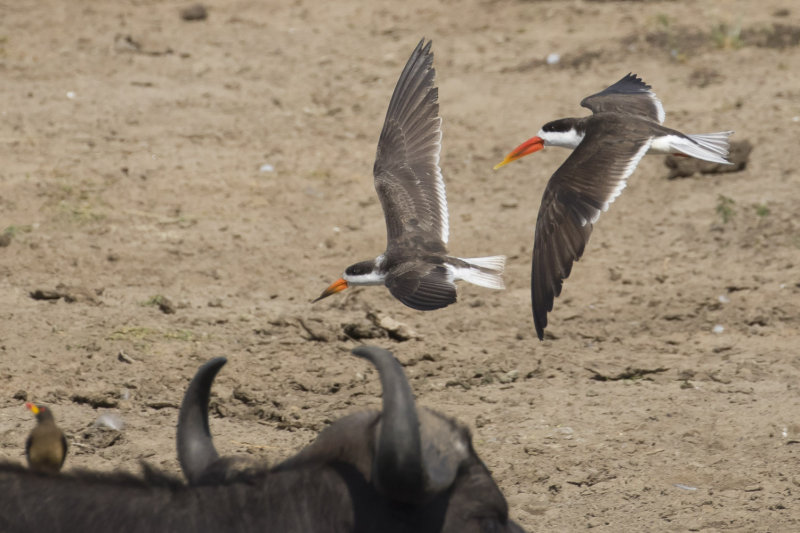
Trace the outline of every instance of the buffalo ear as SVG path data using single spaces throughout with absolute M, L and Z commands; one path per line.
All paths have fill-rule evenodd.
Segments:
M 179 463 L 184 474 L 190 484 L 195 484 L 201 479 L 207 468 L 217 460 L 219 456 L 214 446 L 208 423 L 208 409 L 211 387 L 218 372 L 226 364 L 227 358 L 219 357 L 211 360 L 200 367 L 186 390 L 180 409 L 177 428 L 177 450 Z
M 424 408 L 418 410 L 422 440 L 423 463 L 426 474 L 426 490 L 431 496 L 447 490 L 452 486 L 461 466 L 474 452 L 472 448 L 471 438 L 468 430 L 452 419 L 437 412 Z

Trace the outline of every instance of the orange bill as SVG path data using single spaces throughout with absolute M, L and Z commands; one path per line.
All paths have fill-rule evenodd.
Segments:
M 495 170 L 513 161 L 540 150 L 544 147 L 544 142 L 541 137 L 535 136 L 521 144 L 507 155 L 502 162 L 494 166 Z
M 348 283 L 342 277 L 329 286 L 319 297 L 311 302 L 314 303 L 331 295 L 344 290 L 348 287 Z
M 36 405 L 30 402 L 28 402 L 24 405 L 36 415 L 40 412 L 40 408 Z

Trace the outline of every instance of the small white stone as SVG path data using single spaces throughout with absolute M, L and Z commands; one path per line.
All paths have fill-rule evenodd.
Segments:
M 549 53 L 546 58 L 546 62 L 548 65 L 552 65 L 557 64 L 560 62 L 560 54 L 556 53 Z
M 712 332 L 716 334 L 720 334 L 724 332 L 724 326 L 717 324 L 712 328 Z
M 261 172 L 274 172 L 275 169 L 274 166 L 268 163 L 267 163 L 260 165 L 259 170 Z
M 69 91 L 66 93 L 66 97 L 69 99 L 75 99 L 76 97 L 76 93 L 73 91 Z
M 723 294 L 718 297 L 718 301 L 723 304 L 726 304 L 730 302 L 730 298 L 726 295 Z

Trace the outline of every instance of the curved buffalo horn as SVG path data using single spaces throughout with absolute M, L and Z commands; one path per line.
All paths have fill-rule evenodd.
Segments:
M 423 501 L 448 488 L 455 478 L 458 467 L 458 457 L 445 457 L 433 442 L 423 450 L 420 425 L 413 394 L 400 364 L 389 351 L 373 346 L 361 346 L 353 350 L 353 354 L 366 359 L 378 369 L 383 390 L 383 409 L 380 432 L 373 467 L 373 479 L 379 490 L 394 500 L 415 503 Z
M 217 460 L 219 456 L 213 444 L 208 423 L 208 409 L 211 387 L 218 372 L 227 362 L 226 357 L 218 357 L 209 361 L 200 367 L 186 390 L 180 409 L 177 428 L 177 448 L 179 463 L 184 474 L 190 484 L 195 484 L 206 470 L 208 466 Z
M 423 461 L 419 421 L 415 406 L 413 394 L 400 364 L 389 351 L 374 346 L 361 346 L 352 350 L 352 354 L 366 359 L 377 368 L 383 392 L 381 425 L 373 467 L 373 479 L 377 488 L 392 499 L 411 503 L 424 499 L 426 495 L 427 477 Z

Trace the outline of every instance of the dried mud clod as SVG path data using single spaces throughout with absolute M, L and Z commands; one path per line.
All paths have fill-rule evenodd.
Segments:
M 348 337 L 354 340 L 358 340 L 384 338 L 388 336 L 388 332 L 384 329 L 370 321 L 364 320 L 358 320 L 342 324 L 344 334 Z
M 98 305 L 102 302 L 96 297 L 103 295 L 104 289 L 88 289 L 84 287 L 78 287 L 68 286 L 60 283 L 53 289 L 35 289 L 29 293 L 31 298 L 35 300 L 57 300 L 63 298 L 66 303 L 89 303 L 94 305 Z
M 585 369 L 593 374 L 592 379 L 598 381 L 615 381 L 637 379 L 645 378 L 649 375 L 662 373 L 670 370 L 666 367 L 650 368 L 652 369 L 643 368 L 627 367 L 621 371 L 614 371 L 609 369 L 599 370 L 595 368 L 587 367 Z
M 206 20 L 208 16 L 208 10 L 202 3 L 197 3 L 182 9 L 180 13 L 181 18 L 186 21 L 197 21 Z
M 117 430 L 93 427 L 82 432 L 80 436 L 82 441 L 73 441 L 76 446 L 77 454 L 81 455 L 81 449 L 90 448 L 92 454 L 94 450 L 104 449 L 119 444 L 123 441 L 123 433 Z
M 119 403 L 118 398 L 119 395 L 115 393 L 76 393 L 69 397 L 72 402 L 79 404 L 87 404 L 94 408 L 110 408 L 117 407 Z
M 393 339 L 401 342 L 413 339 L 420 339 L 423 337 L 407 325 L 398 321 L 393 318 L 376 311 L 371 311 L 367 313 L 367 318 L 380 328 L 386 331 L 389 337 Z
M 307 340 L 310 340 L 320 342 L 331 342 L 337 339 L 337 334 L 329 324 L 318 318 L 312 318 L 306 319 L 299 317 L 296 320 L 301 330 L 301 336 Z
M 160 311 L 165 314 L 174 314 L 176 311 L 176 307 L 172 301 L 168 298 L 164 296 L 161 296 L 157 303 L 157 305 Z

